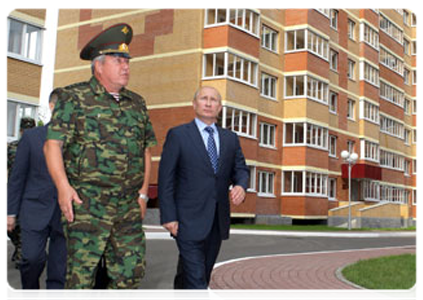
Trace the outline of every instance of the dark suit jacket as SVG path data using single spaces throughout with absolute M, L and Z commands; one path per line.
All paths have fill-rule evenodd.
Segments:
M 47 168 L 43 151 L 43 146 L 46 138 L 47 130 L 47 125 L 42 127 L 38 127 L 25 131 L 19 143 L 18 148 L 16 153 L 16 157 L 8 183 L 8 215 L 19 215 L 20 224 L 22 228 L 30 228 L 34 230 L 40 230 L 46 227 L 50 221 L 57 205 L 57 192 Z
M 217 127 L 220 141 L 220 150 L 218 171 L 215 175 L 213 170 L 206 148 L 195 121 L 188 123 L 169 130 L 164 146 L 159 168 L 159 199 L 162 224 L 174 221 L 179 221 L 178 235 L 179 239 L 199 241 L 205 238 L 211 229 L 217 208 L 221 240 L 229 238 L 230 216 L 229 191 L 229 185 L 240 185 L 246 190 L 248 186 L 249 172 L 236 134 L 228 130 Z

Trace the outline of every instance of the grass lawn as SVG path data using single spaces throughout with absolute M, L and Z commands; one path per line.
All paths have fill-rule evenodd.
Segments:
M 247 224 L 231 224 L 231 228 L 236 229 L 240 229 L 263 230 L 270 230 L 293 231 L 349 231 L 345 228 L 333 227 L 329 227 L 326 225 L 269 225 Z M 417 229 L 414 227 L 407 228 L 376 228 L 378 229 L 370 228 L 352 229 L 352 231 L 406 231 L 404 230 L 410 231 L 414 231 Z
M 342 274 L 347 280 L 367 289 L 410 289 L 416 284 L 416 254 L 405 254 L 403 255 L 382 257 L 380 258 L 366 260 L 362 260 L 352 265 L 348 266 L 342 270 Z

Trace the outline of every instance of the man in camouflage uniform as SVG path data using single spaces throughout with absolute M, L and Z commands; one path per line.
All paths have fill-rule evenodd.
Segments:
M 92 288 L 99 259 L 104 255 L 110 280 L 108 288 L 118 288 L 135 289 L 140 287 L 140 283 L 145 271 L 145 237 L 142 227 L 142 219 L 146 211 L 148 186 L 151 163 L 150 147 L 157 144 L 143 97 L 126 89 L 129 78 L 129 57 L 128 45 L 132 38 L 132 28 L 126 24 L 119 24 L 110 27 L 91 40 L 82 50 L 80 54 L 81 59 L 92 60 L 93 77 L 89 81 L 76 84 L 63 88 L 51 120 L 47 140 L 44 149 L 48 167 L 58 190 L 59 204 L 66 220 L 65 227 L 68 254 L 66 288 Z
M 19 269 L 22 257 L 21 252 L 20 224 L 17 219 L 15 223 L 14 229 L 8 232 L 8 236 L 15 247 L 14 253 L 11 260 L 15 262 L 15 268 Z M 7 152 L 8 158 L 7 162 L 8 174 L 8 179 L 10 176 L 15 159 L 19 140 L 8 143 Z M 20 137 L 26 129 L 30 129 L 36 126 L 34 119 L 29 117 L 23 117 L 20 122 Z

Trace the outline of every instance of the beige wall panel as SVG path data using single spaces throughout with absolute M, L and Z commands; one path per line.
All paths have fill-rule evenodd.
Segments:
M 395 151 L 404 152 L 404 150 L 405 146 L 403 141 L 395 137 L 390 136 L 386 134 L 381 133 L 379 136 L 380 146 L 384 148 L 390 149 Z
M 366 121 L 364 120 L 360 120 L 359 123 L 359 134 L 362 136 L 364 136 L 377 140 L 379 139 L 380 130 L 380 126 L 377 125 Z
M 33 97 L 39 97 L 40 90 L 41 70 L 42 70 L 41 66 L 33 64 L 10 58 L 7 58 L 7 91 L 10 92 L 27 95 Z
M 131 78 L 129 88 L 139 92 L 147 99 L 148 105 L 167 104 L 191 101 L 194 93 L 200 85 L 202 54 L 188 54 L 171 57 L 144 60 L 131 62 Z
M 307 99 L 303 98 L 303 99 L 284 100 L 284 107 L 283 114 L 284 118 L 303 118 L 307 117 L 307 111 L 306 107 L 307 103 Z
M 318 121 L 327 124 L 329 119 L 329 113 L 328 106 L 323 104 L 321 104 L 312 100 L 308 100 L 307 103 L 307 117 L 316 121 Z
M 259 91 L 257 88 L 251 87 L 242 83 L 236 82 L 232 80 L 228 80 L 226 94 L 226 100 L 240 104 L 254 109 L 258 109 L 258 105 Z

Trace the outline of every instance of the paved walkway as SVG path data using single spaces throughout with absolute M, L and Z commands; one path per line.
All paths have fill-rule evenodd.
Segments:
M 358 288 L 341 279 L 339 275 L 339 270 L 345 266 L 363 259 L 392 255 L 397 255 L 407 253 L 416 253 L 416 247 L 411 247 L 386 248 L 357 250 L 351 250 L 294 254 L 287 254 L 272 256 L 254 257 L 235 260 L 221 263 L 216 265 L 211 278 L 210 289 L 356 289 Z

